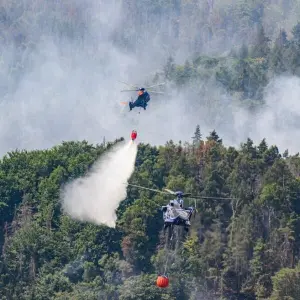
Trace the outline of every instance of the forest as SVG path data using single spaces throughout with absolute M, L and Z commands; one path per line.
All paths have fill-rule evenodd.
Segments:
M 290 156 L 287 151 L 281 155 L 275 145 L 269 146 L 266 140 L 255 146 L 250 138 L 238 148 L 224 146 L 221 137 L 213 130 L 207 138 L 202 137 L 200 126 L 197 126 L 193 139 L 185 144 L 168 141 L 164 146 L 156 147 L 140 143 L 131 182 L 153 188 L 183 189 L 197 195 L 211 196 L 213 198 L 197 201 L 197 212 L 193 219 L 190 233 L 186 235 L 180 228 L 176 230 L 175 244 L 171 247 L 165 247 L 167 240 L 162 232 L 163 225 L 162 216 L 156 205 L 166 204 L 169 199 L 148 191 L 142 191 L 130 186 L 126 197 L 117 210 L 118 218 L 116 228 L 75 221 L 61 212 L 59 198 L 60 187 L 69 179 L 84 175 L 94 162 L 116 142 L 93 146 L 86 142 L 65 142 L 49 150 L 23 151 L 10 152 L 1 161 L 1 245 L 2 249 L 1 264 L 1 299 L 210 299 L 299 299 L 299 278 L 300 208 L 299 204 L 300 190 L 300 158 L 298 154 Z M 156 276 L 163 271 L 168 257 L 167 271 L 170 279 L 170 288 L 160 290 L 155 284 Z M 221 200 L 215 197 L 228 197 L 232 200 Z
M 129 182 L 157 189 L 183 190 L 198 196 L 208 196 L 212 199 L 203 198 L 196 203 L 197 211 L 188 234 L 179 228 L 175 230 L 176 238 L 170 245 L 163 232 L 162 213 L 156 207 L 166 204 L 171 198 L 128 186 L 126 197 L 117 210 L 116 228 L 75 220 L 62 212 L 60 200 L 60 190 L 68 181 L 87 174 L 94 163 L 125 137 L 93 144 L 86 140 L 64 141 L 52 147 L 34 150 L 16 149 L 5 154 L 0 161 L 0 300 L 71 300 L 80 299 L 99 300 L 215 300 L 219 299 L 244 300 L 300 300 L 299 280 L 300 276 L 300 153 L 289 154 L 289 144 L 283 152 L 266 138 L 255 144 L 250 137 L 240 142 L 239 147 L 225 146 L 222 136 L 212 127 L 207 137 L 202 133 L 200 120 L 186 141 L 167 140 L 161 147 L 140 142 L 133 174 Z M 174 89 L 186 92 L 186 98 L 197 100 L 209 81 L 225 89 L 232 98 L 252 112 L 258 112 L 264 104 L 264 89 L 272 79 L 282 75 L 300 77 L 300 4 L 299 0 L 207 1 L 202 6 L 196 1 L 131 1 L 122 1 L 121 18 L 116 21 L 116 28 L 110 32 L 109 37 L 114 45 L 130 53 L 147 48 L 144 42 L 155 38 L 166 43 L 169 49 L 182 50 L 183 63 L 177 62 L 171 50 L 165 58 L 165 63 L 152 77 L 153 84 L 165 80 Z M 78 46 L 72 53 L 84 48 L 84 41 L 91 38 L 91 25 L 87 23 L 94 5 L 66 2 L 30 0 L 24 1 L 3 1 L 0 8 L 1 32 L 0 96 L 4 98 L 15 91 L 30 71 L 37 45 L 43 35 L 53 35 L 58 48 L 66 38 Z M 170 286 L 164 290 L 154 284 L 158 274 L 166 271 L 170 279 Z M 187 87 L 192 87 L 192 94 L 186 91 Z

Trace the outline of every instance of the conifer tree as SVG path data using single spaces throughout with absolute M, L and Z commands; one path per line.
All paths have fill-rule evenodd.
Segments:
M 201 131 L 200 129 L 200 125 L 197 125 L 196 128 L 194 135 L 192 139 L 193 139 L 193 146 L 198 146 L 200 144 L 202 137 Z
M 269 45 L 270 39 L 265 35 L 265 31 L 263 26 L 261 25 L 258 30 L 258 31 L 255 44 L 252 52 L 252 56 L 256 58 L 262 57 L 266 57 L 270 51 Z
M 208 141 L 214 141 L 221 144 L 222 143 L 222 139 L 220 139 L 218 135 L 214 129 L 207 138 Z

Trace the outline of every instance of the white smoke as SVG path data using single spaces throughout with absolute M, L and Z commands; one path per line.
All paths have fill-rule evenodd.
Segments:
M 228 144 L 235 145 L 245 141 L 249 137 L 257 144 L 265 138 L 268 144 L 278 146 L 280 153 L 288 148 L 290 154 L 298 153 L 300 148 L 299 139 L 300 115 L 299 110 L 300 82 L 300 78 L 295 76 L 280 76 L 271 80 L 264 90 L 264 106 L 259 108 L 258 112 L 251 114 L 247 109 L 241 108 L 232 110 L 232 134 L 234 134 L 234 138 L 228 134 L 229 130 L 223 134 L 222 129 L 219 132 L 222 138 L 224 136 Z M 229 119 L 228 113 L 225 118 Z
M 266 107 L 257 118 L 256 129 L 254 136 L 261 140 L 265 137 L 269 144 L 277 145 L 280 151 L 288 149 L 291 154 L 299 152 L 300 148 L 299 145 L 300 136 L 299 132 L 300 124 L 299 98 L 300 94 L 300 78 L 295 76 L 283 77 L 278 77 L 274 80 L 270 82 L 265 91 L 266 96 L 265 97 Z
M 112 140 L 128 135 L 133 129 L 137 130 L 143 142 L 155 145 L 160 145 L 171 139 L 175 141 L 190 141 L 197 124 L 201 126 L 203 138 L 215 129 L 226 145 L 237 146 L 248 137 L 259 143 L 264 137 L 268 142 L 278 144 L 282 150 L 289 148 L 290 152 L 298 152 L 300 145 L 297 135 L 298 119 L 293 117 L 293 124 L 290 117 L 299 107 L 300 86 L 297 78 L 279 78 L 274 80 L 266 90 L 265 101 L 267 105 L 260 115 L 252 116 L 246 109 L 238 107 L 239 100 L 227 94 L 225 89 L 219 86 L 214 79 L 209 81 L 198 78 L 197 87 L 178 93 L 167 88 L 166 94 L 162 96 L 153 93 L 147 109 L 139 114 L 139 108 L 129 112 L 128 105 L 124 106 L 119 103 L 137 97 L 136 93 L 119 93 L 128 87 L 118 82 L 119 80 L 145 86 L 167 60 L 169 51 L 176 56 L 176 48 L 172 48 L 172 38 L 166 33 L 163 46 L 154 39 L 146 38 L 141 40 L 133 38 L 136 34 L 127 32 L 136 43 L 136 52 L 131 52 L 115 44 L 115 33 L 122 29 L 122 19 L 127 18 L 121 1 L 88 0 L 86 1 L 45 1 L 45 11 L 41 10 L 41 17 L 37 18 L 39 9 L 24 9 L 21 19 L 13 1 L 7 1 L 10 19 L 20 22 L 17 32 L 24 29 L 29 42 L 35 44 L 17 55 L 22 67 L 13 77 L 10 73 L 11 65 L 17 64 L 14 54 L 16 50 L 12 43 L 14 31 L 12 27 L 3 30 L 7 37 L 6 43 L 0 43 L 0 156 L 17 148 L 30 150 L 48 148 L 67 140 L 86 140 L 92 143 L 98 143 L 104 139 Z M 68 2 L 77 8 L 78 16 L 74 17 L 74 27 L 69 34 L 74 34 L 73 38 L 68 37 L 63 25 L 60 31 L 52 29 L 68 19 L 65 10 Z M 31 4 L 37 1 L 26 0 L 19 2 Z M 146 28 L 144 36 L 149 36 L 151 30 Z M 128 14 L 128 23 L 136 18 Z M 185 40 L 179 39 L 178 43 L 183 44 Z M 206 68 L 200 76 L 206 75 Z M 42 25 L 36 22 L 42 19 Z M 187 52 L 184 58 L 190 58 Z
M 126 196 L 126 182 L 130 177 L 134 170 L 134 166 L 137 153 L 137 144 L 131 141 L 128 143 L 122 143 L 118 144 L 110 150 L 102 155 L 98 162 L 94 165 L 90 173 L 85 177 L 79 178 L 70 183 L 63 189 L 61 198 L 63 210 L 72 217 L 78 220 L 92 222 L 96 224 L 104 224 L 111 227 L 115 227 L 115 222 L 117 218 L 115 211 L 121 202 Z

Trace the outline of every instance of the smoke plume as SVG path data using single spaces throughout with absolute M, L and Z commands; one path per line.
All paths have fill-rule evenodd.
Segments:
M 293 78 L 277 78 L 266 88 L 265 101 L 267 105 L 261 114 L 253 116 L 246 110 L 238 106 L 234 96 L 227 95 L 225 89 L 217 85 L 215 80 L 198 79 L 197 88 L 178 93 L 169 90 L 162 96 L 151 93 L 151 100 L 146 111 L 135 109 L 129 113 L 128 107 L 119 103 L 137 97 L 136 93 L 120 93 L 126 86 L 118 80 L 140 85 L 146 85 L 162 67 L 171 53 L 175 58 L 178 52 L 184 53 L 184 59 L 190 58 L 189 52 L 183 51 L 187 42 L 184 38 L 187 33 L 185 24 L 190 24 L 191 20 L 189 11 L 179 11 L 181 25 L 180 38 L 168 35 L 169 26 L 155 27 L 155 18 L 146 23 L 148 13 L 140 2 L 136 1 L 140 6 L 138 17 L 145 16 L 141 21 L 142 38 L 136 38 L 136 32 L 130 23 L 134 21 L 139 22 L 129 8 L 125 11 L 121 1 L 88 0 L 84 1 L 41 1 L 25 0 L 20 2 L 6 1 L 5 22 L 0 24 L 3 28 L 5 42 L 0 43 L 1 60 L 0 75 L 0 156 L 17 148 L 30 150 L 48 148 L 67 140 L 87 140 L 91 143 L 98 143 L 104 139 L 111 140 L 126 136 L 134 129 L 138 131 L 141 142 L 150 143 L 155 145 L 162 144 L 171 139 L 175 141 L 190 141 L 197 124 L 201 125 L 201 131 L 205 138 L 214 128 L 227 145 L 237 145 L 249 137 L 258 142 L 263 138 L 273 143 L 280 144 L 281 149 L 289 148 L 292 152 L 298 151 L 300 144 L 296 137 L 298 125 L 296 117 L 291 124 L 291 115 L 297 110 L 300 96 L 299 79 Z M 135 44 L 134 50 L 128 50 L 124 45 Z M 173 47 L 173 40 L 178 42 L 178 47 Z M 176 15 L 177 11 L 175 7 L 171 15 Z
M 120 203 L 126 196 L 126 183 L 134 170 L 134 165 L 137 152 L 137 144 L 131 141 L 128 143 L 122 143 L 117 145 L 106 153 L 104 153 L 86 177 L 79 178 L 65 186 L 61 196 L 63 210 L 72 217 L 78 220 L 92 222 L 96 224 L 104 224 L 111 227 L 115 227 L 116 215 L 115 211 Z

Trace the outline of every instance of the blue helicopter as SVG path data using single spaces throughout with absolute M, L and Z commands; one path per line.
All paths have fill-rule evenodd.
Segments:
M 150 98 L 150 93 L 159 94 L 164 94 L 164 92 L 156 91 L 155 91 L 151 88 L 164 85 L 166 83 L 161 83 L 157 84 L 147 87 L 140 87 L 130 84 L 120 81 L 120 82 L 125 84 L 130 87 L 130 89 L 122 90 L 120 91 L 123 92 L 134 92 L 132 91 L 138 92 L 138 96 L 136 100 L 132 100 L 128 102 L 127 101 L 123 101 L 120 103 L 124 104 L 128 103 L 130 112 L 133 108 L 138 107 L 143 108 L 145 111 L 148 104 L 149 100 L 150 102 L 151 96 Z

